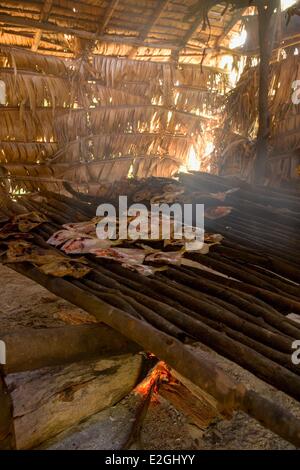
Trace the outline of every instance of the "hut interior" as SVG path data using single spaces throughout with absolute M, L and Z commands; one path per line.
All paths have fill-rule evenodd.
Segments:
M 300 223 L 300 0 L 35 0 L 8 0 L 0 2 L 0 449 L 189 449 L 300 449 Z M 158 232 L 152 236 L 152 207 L 165 207 L 172 227 L 164 237 L 164 217 L 157 217 Z M 186 206 L 193 208 L 188 224 L 181 221 L 181 238 L 176 236 L 175 213 L 185 214 Z M 120 199 L 125 197 L 129 216 L 125 221 Z M 105 224 L 107 238 L 98 235 Z

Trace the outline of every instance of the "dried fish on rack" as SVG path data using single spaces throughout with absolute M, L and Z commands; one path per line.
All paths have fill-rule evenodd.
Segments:
M 6 252 L 6 263 L 18 263 L 27 262 L 37 266 L 40 271 L 53 276 L 59 277 L 70 276 L 76 278 L 80 278 L 88 274 L 91 270 L 86 264 L 86 259 L 75 259 L 67 258 L 60 254 L 50 249 L 48 250 L 42 248 L 23 240 L 18 241 L 12 241 L 8 242 L 8 248 Z

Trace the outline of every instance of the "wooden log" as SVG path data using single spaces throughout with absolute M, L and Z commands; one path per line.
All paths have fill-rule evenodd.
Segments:
M 270 76 L 270 61 L 272 53 L 274 38 L 274 30 L 275 26 L 271 21 L 275 9 L 280 7 L 280 0 L 270 0 L 267 5 L 263 4 L 258 4 L 258 16 L 259 38 L 260 53 L 259 76 L 259 85 L 258 116 L 259 125 L 257 137 L 257 151 L 254 170 L 255 174 L 254 175 L 255 179 L 258 184 L 263 184 L 265 176 L 268 153 L 268 145 L 270 130 L 269 96 Z
M 183 273 L 174 273 L 174 269 L 170 268 L 164 275 L 176 277 L 177 276 L 182 279 L 182 282 L 186 282 L 195 289 L 199 289 L 213 295 L 218 295 L 225 300 L 245 310 L 245 311 L 261 317 L 268 323 L 272 325 L 283 333 L 294 338 L 300 338 L 300 333 L 299 329 L 278 312 L 270 308 L 269 309 L 253 304 L 253 297 L 248 294 L 243 293 L 236 289 L 228 288 L 226 289 L 217 283 L 203 278 L 194 276 L 189 276 Z
M 246 282 L 240 282 L 228 277 L 222 276 L 206 270 L 200 268 L 196 268 L 189 266 L 188 269 L 182 268 L 183 272 L 189 273 L 193 273 L 197 275 L 201 274 L 201 277 L 215 282 L 221 285 L 230 287 L 243 293 L 247 293 L 253 295 L 258 301 L 259 304 L 261 300 L 281 312 L 288 313 L 292 311 L 300 314 L 300 301 L 296 301 L 292 299 L 285 297 L 284 294 L 280 294 L 262 288 L 257 286 L 254 286 Z
M 11 450 L 15 449 L 16 444 L 15 439 L 15 432 L 13 422 L 13 406 L 11 396 L 7 387 L 4 372 L 2 366 L 0 366 L 0 450 Z
M 265 272 L 258 272 L 253 268 L 248 266 L 226 258 L 221 261 L 219 256 L 211 252 L 206 258 L 208 264 L 218 271 L 222 272 L 232 277 L 267 290 L 277 291 L 279 293 L 284 292 L 292 298 L 299 297 L 299 286 L 293 285 L 287 282 L 283 279 L 277 279 L 268 274 L 268 277 Z M 201 259 L 203 259 L 202 255 Z
M 250 347 L 244 342 L 237 341 L 228 336 L 219 333 L 219 328 L 211 327 L 200 310 L 194 310 L 195 314 L 188 312 L 186 308 L 181 305 L 176 305 L 177 310 L 162 302 L 156 301 L 155 303 L 157 311 L 165 318 L 184 330 L 191 336 L 197 338 L 204 343 L 221 354 L 249 370 L 267 382 L 286 392 L 297 399 L 300 398 L 298 391 L 300 386 L 299 377 L 294 371 L 281 366 L 281 360 L 277 363 L 269 359 Z M 286 337 L 282 335 L 282 340 L 286 343 L 283 349 L 287 349 L 287 353 L 291 352 L 292 339 L 287 341 Z M 148 298 L 148 303 L 154 307 L 153 300 Z M 142 301 L 144 300 L 140 298 L 140 292 L 134 295 Z M 269 332 L 270 338 L 273 337 L 274 333 Z M 119 287 L 122 292 L 123 289 L 121 283 Z M 145 291 L 143 285 L 140 290 Z M 276 368 L 278 374 L 273 373 Z M 218 321 L 223 321 L 221 316 Z M 154 293 L 153 297 L 158 297 Z M 169 302 L 173 305 L 173 301 Z
M 104 324 L 88 324 L 90 325 L 67 326 L 51 328 L 36 329 L 32 328 L 20 328 L 11 333 L 2 336 L 1 339 L 6 343 L 6 364 L 3 368 L 7 374 L 24 371 L 38 369 L 43 367 L 66 364 L 82 360 L 103 357 L 113 354 L 114 355 L 132 353 L 136 352 L 140 349 L 138 345 L 127 340 L 127 338 Z
M 84 419 L 102 410 L 115 404 L 129 393 L 136 385 L 140 375 L 142 360 L 142 356 L 138 354 L 130 355 L 113 356 L 87 362 L 79 362 L 71 365 L 46 368 L 33 371 L 14 374 L 10 374 L 7 379 L 7 383 L 10 390 L 14 408 L 14 423 L 17 449 L 28 449 L 36 446 Z
M 10 266 L 15 270 L 29 277 L 45 287 L 54 294 L 59 295 L 92 314 L 100 321 L 104 322 L 121 333 L 125 333 L 128 338 L 142 346 L 144 350 L 150 351 L 186 377 L 217 400 L 220 411 L 239 409 L 246 411 L 249 415 L 258 420 L 263 425 L 295 445 L 300 447 L 300 421 L 283 408 L 252 391 L 247 389 L 241 384 L 237 385 L 208 358 L 194 353 L 179 341 L 157 330 L 148 324 L 130 316 L 126 313 L 110 306 L 80 289 L 63 279 L 47 277 L 35 268 L 20 263 Z
M 213 300 L 209 301 L 203 296 L 197 296 L 197 292 L 193 290 L 186 292 L 183 285 L 183 289 L 178 289 L 178 285 L 174 286 L 167 283 L 156 281 L 154 285 L 151 279 L 146 279 L 143 283 L 144 285 L 140 288 L 140 292 L 130 291 L 120 283 L 116 286 L 120 291 L 126 293 L 133 295 L 138 299 L 141 304 L 146 303 L 154 310 L 155 309 L 163 316 L 167 316 L 166 306 L 161 302 L 169 303 L 168 298 L 174 299 L 170 302 L 173 304 L 173 300 L 177 301 L 177 315 L 170 315 L 170 319 L 175 323 L 180 312 L 187 308 L 191 311 L 195 312 L 198 316 L 211 318 L 229 325 L 238 331 L 242 331 L 249 336 L 268 344 L 284 352 L 290 352 L 291 348 L 291 343 L 295 337 L 292 336 L 290 340 L 284 336 L 266 329 L 261 326 L 249 321 L 250 316 L 246 319 L 237 315 L 231 311 L 224 308 L 223 306 L 213 302 Z M 100 283 L 108 286 L 112 283 L 108 276 L 92 273 L 91 276 L 98 278 Z M 151 298 L 151 288 L 156 291 Z M 147 299 L 141 292 L 146 293 L 148 297 Z M 184 329 L 183 325 L 179 326 Z M 85 283 L 90 281 L 84 281 Z
M 81 288 L 87 287 L 92 294 L 107 302 L 112 305 L 122 309 L 120 300 L 125 302 L 135 309 L 135 311 L 139 313 L 139 317 L 148 321 L 156 327 L 176 338 L 184 340 L 186 335 L 183 330 L 177 327 L 172 323 L 164 318 L 156 312 L 156 310 L 148 308 L 144 302 L 138 301 L 135 299 L 141 299 L 139 293 L 132 292 L 127 288 L 119 284 L 117 289 L 107 289 L 93 281 L 82 278 L 81 282 L 76 282 L 76 285 Z M 125 307 L 123 310 L 130 314 L 131 311 Z M 118 302 L 114 301 L 118 296 Z M 102 292 L 104 288 L 104 293 Z

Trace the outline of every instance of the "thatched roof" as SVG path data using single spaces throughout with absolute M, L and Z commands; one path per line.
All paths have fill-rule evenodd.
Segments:
M 69 56 L 80 54 L 82 50 L 88 49 L 96 53 L 105 53 L 136 56 L 143 58 L 151 56 L 168 57 L 171 53 L 194 60 L 201 60 L 203 48 L 214 48 L 220 46 L 228 47 L 228 33 L 232 30 L 238 31 L 238 21 L 243 10 L 234 11 L 232 4 L 239 3 L 243 5 L 248 2 L 219 2 L 212 0 L 182 0 L 141 0 L 137 2 L 133 0 L 90 0 L 80 1 L 58 0 L 28 1 L 24 2 L 9 0 L 0 3 L 0 21 L 3 25 L 0 43 L 22 46 L 47 53 Z
M 242 49 L 231 47 L 233 38 L 238 37 L 243 25 L 252 21 L 255 8 L 246 0 L 218 2 L 214 0 L 157 0 L 71 1 L 65 0 L 26 1 L 9 0 L 0 3 L 0 83 L 4 89 L 5 98 L 0 109 L 0 155 L 1 171 L 0 182 L 8 177 L 13 190 L 25 189 L 31 190 L 55 184 L 59 189 L 63 180 L 74 182 L 83 190 L 105 179 L 119 179 L 128 175 L 143 177 L 154 175 L 172 176 L 186 162 L 192 146 L 198 155 L 205 155 L 207 144 L 213 141 L 215 130 L 224 126 L 224 96 L 233 89 L 230 74 L 231 67 L 239 66 L 244 56 L 258 54 L 257 45 L 249 40 Z M 248 132 L 256 118 L 254 109 L 248 112 L 243 100 L 243 75 L 237 89 L 229 100 L 234 100 L 231 111 L 232 127 L 242 126 Z M 252 67 L 249 72 L 250 85 L 255 88 L 256 83 L 252 75 L 256 73 Z M 211 159 L 202 169 L 210 169 L 213 163 Z M 257 87 L 253 93 L 254 104 Z

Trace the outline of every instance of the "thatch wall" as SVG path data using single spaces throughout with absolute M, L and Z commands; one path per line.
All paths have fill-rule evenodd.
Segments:
M 291 84 L 300 79 L 300 62 L 297 48 L 293 46 L 278 56 L 272 63 L 270 69 L 270 85 L 269 95 L 270 125 L 268 167 L 269 181 L 274 183 L 297 178 L 300 161 L 300 104 L 293 103 L 292 96 L 294 91 Z M 249 180 L 253 175 L 253 167 L 255 152 L 254 142 L 258 125 L 258 95 L 259 73 L 258 66 L 251 66 L 252 59 L 250 59 L 236 87 L 228 94 L 224 122 L 224 130 L 219 134 L 220 150 L 220 173 L 225 174 L 239 174 Z
M 5 83 L 6 101 L 0 108 L 0 163 L 10 177 L 12 189 L 17 191 L 21 188 L 32 191 L 50 185 L 47 179 L 55 178 L 54 184 L 59 186 L 64 179 L 87 189 L 90 183 L 96 183 L 105 179 L 114 180 L 126 177 L 129 171 L 132 176 L 146 177 L 151 175 L 172 176 L 187 160 L 189 149 L 193 145 L 200 156 L 205 146 L 204 135 L 219 120 L 216 112 L 220 107 L 222 96 L 228 87 L 228 76 L 217 69 L 187 64 L 158 63 L 95 55 L 91 61 L 85 58 L 69 59 L 45 56 L 41 54 L 3 46 L 0 50 L 0 80 Z

